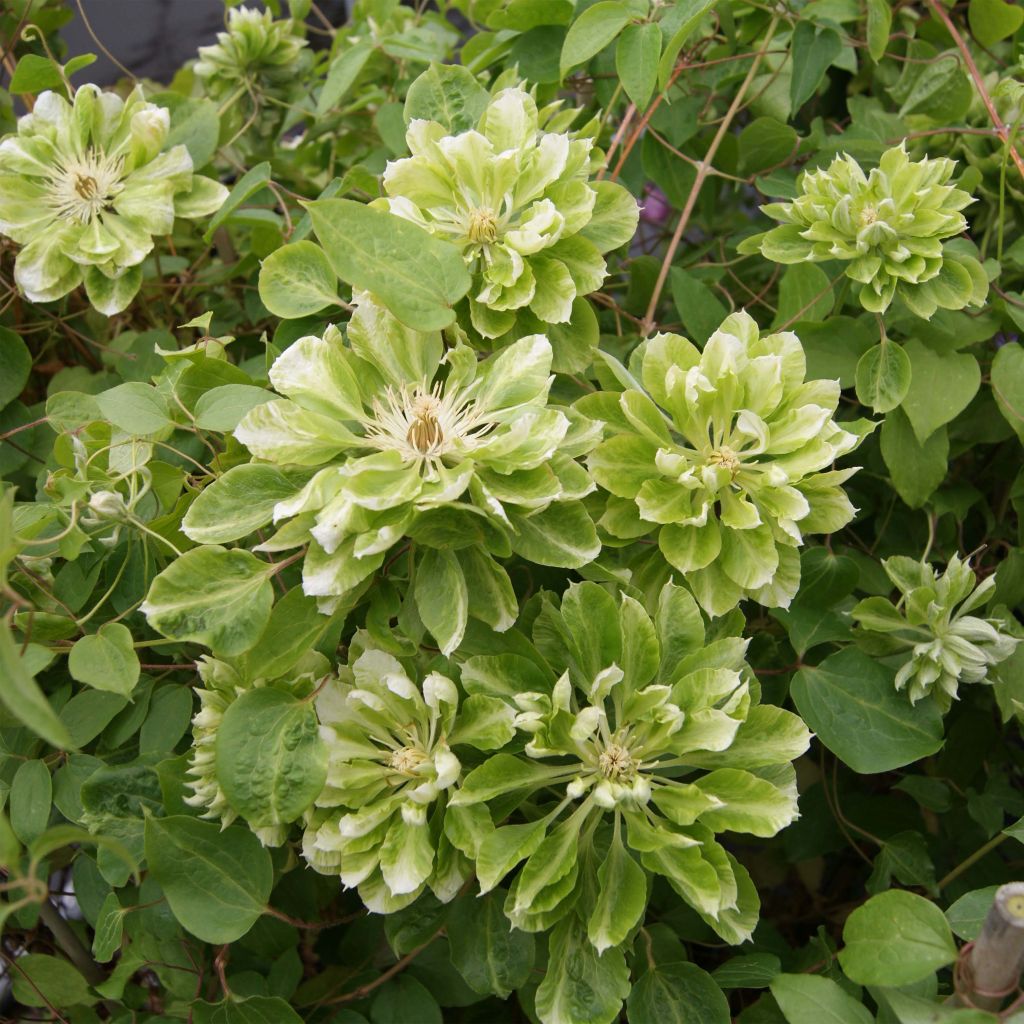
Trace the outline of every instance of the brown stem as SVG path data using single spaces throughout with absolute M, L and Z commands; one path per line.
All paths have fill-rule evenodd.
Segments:
M 720 124 L 704 159 L 700 162 L 695 179 L 661 265 L 641 329 L 641 335 L 649 334 L 655 322 L 655 314 L 674 257 L 690 219 L 703 184 L 712 168 L 712 161 L 734 118 L 739 111 L 746 93 L 759 69 L 763 55 L 774 34 L 778 21 L 777 15 L 770 23 L 763 48 L 756 54 L 749 70 Z

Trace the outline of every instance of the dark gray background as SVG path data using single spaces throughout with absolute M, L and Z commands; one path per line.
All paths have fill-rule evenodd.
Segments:
M 226 11 L 223 0 L 80 0 L 91 28 L 109 51 L 136 75 L 167 83 L 186 61 L 195 57 L 198 46 L 214 43 L 217 32 L 224 28 Z M 98 61 L 75 76 L 75 82 L 92 81 L 105 86 L 114 82 L 124 74 L 95 44 L 73 0 L 65 0 L 76 16 L 60 31 L 68 50 L 68 57 L 90 52 L 97 54 Z M 353 0 L 318 0 L 317 5 L 334 26 L 343 23 Z M 309 33 L 310 45 L 318 48 L 328 45 L 328 37 L 315 33 Z M 246 0 L 246 7 L 263 7 L 261 0 Z M 311 15 L 310 25 L 320 23 Z

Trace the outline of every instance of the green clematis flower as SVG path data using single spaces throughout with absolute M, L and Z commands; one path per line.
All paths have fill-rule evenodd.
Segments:
M 964 232 L 967 222 L 961 211 L 974 200 L 969 193 L 949 184 L 956 162 L 946 158 L 910 160 L 903 144 L 884 153 L 878 166 L 866 174 L 851 156 L 837 157 L 827 169 L 805 172 L 800 181 L 801 194 L 792 202 L 768 204 L 761 209 L 782 225 L 741 244 L 741 252 L 761 252 L 766 258 L 784 264 L 838 260 L 847 261 L 846 276 L 861 285 L 858 296 L 865 309 L 884 313 L 897 293 L 915 314 L 928 320 L 938 307 L 953 310 L 984 303 L 988 288 L 987 276 L 977 259 L 943 245 L 945 240 Z
M 648 874 L 661 875 L 729 943 L 748 939 L 758 917 L 758 896 L 745 870 L 714 838 L 726 830 L 770 837 L 797 817 L 795 777 L 790 761 L 807 749 L 810 735 L 798 717 L 778 707 L 758 704 L 758 688 L 744 659 L 747 644 L 741 637 L 707 632 L 697 604 L 685 590 L 668 583 L 661 592 L 653 619 L 638 601 L 588 582 L 569 587 L 558 607 L 547 594 L 533 627 L 535 657 L 523 653 L 476 656 L 463 664 L 461 681 L 469 693 L 502 697 L 517 707 L 516 725 L 530 737 L 523 754 L 499 753 L 469 773 L 452 799 L 446 827 L 450 840 L 473 855 L 482 890 L 487 891 L 524 861 L 510 888 L 505 910 L 515 928 L 539 932 L 574 912 L 586 924 L 590 941 L 600 951 L 620 945 L 640 921 L 647 903 Z M 507 811 L 518 804 L 525 808 L 523 818 L 493 829 L 487 805 L 497 802 Z
M 987 682 L 990 670 L 1013 654 L 1020 639 L 1007 631 L 1007 623 L 996 617 L 983 618 L 969 613 L 987 604 L 994 595 L 996 582 L 994 574 L 979 582 L 968 563 L 955 554 L 942 574 L 926 563 L 898 555 L 882 562 L 884 569 L 901 596 L 897 605 L 882 597 L 870 597 L 856 604 L 851 613 L 858 624 L 857 636 L 859 643 L 876 656 L 889 657 L 900 666 L 896 676 L 897 690 L 906 689 L 912 703 L 931 695 L 946 712 L 957 697 L 959 683 Z
M 414 901 L 428 886 L 443 903 L 453 898 L 471 874 L 472 864 L 445 836 L 444 823 L 447 801 L 462 774 L 462 765 L 452 748 L 464 743 L 485 751 L 499 748 L 514 737 L 513 710 L 499 698 L 477 695 L 461 701 L 455 682 L 435 671 L 415 682 L 397 659 L 377 649 L 364 649 L 336 683 L 330 682 L 317 699 L 322 734 L 329 751 L 327 783 L 308 818 L 302 846 L 305 858 L 318 872 L 339 874 L 346 887 L 358 886 L 360 896 L 371 912 L 392 912 Z
M 552 349 L 544 336 L 525 337 L 483 362 L 464 344 L 445 352 L 440 334 L 422 334 L 409 330 L 381 308 L 358 296 L 358 307 L 347 329 L 349 348 L 338 330 L 299 339 L 276 360 L 270 372 L 271 383 L 284 398 L 257 406 L 244 416 L 234 434 L 257 459 L 306 471 L 307 482 L 273 504 L 273 521 L 290 520 L 262 549 L 281 550 L 309 543 L 303 570 L 303 588 L 329 612 L 383 563 L 389 551 L 406 536 L 415 536 L 425 547 L 444 548 L 441 558 L 454 590 L 466 591 L 461 550 L 483 538 L 491 554 L 506 556 L 526 543 L 531 559 L 559 565 L 582 565 L 600 550 L 595 530 L 579 499 L 595 488 L 587 473 L 574 459 L 594 445 L 600 429 L 573 412 L 548 406 Z M 248 473 L 253 467 L 238 467 L 207 488 L 187 514 L 182 529 L 200 542 L 245 535 L 261 523 L 251 521 L 251 494 L 235 487 L 235 475 Z M 514 597 L 505 571 L 489 558 L 479 569 L 486 577 L 482 589 L 509 595 L 512 609 L 486 621 L 500 630 L 514 622 Z M 471 588 L 467 600 L 459 602 L 463 620 L 438 638 L 445 655 L 458 646 L 467 613 L 487 615 Z M 570 549 L 545 547 L 549 529 L 572 534 Z M 246 523 L 239 533 L 221 532 L 237 516 Z M 430 624 L 432 608 L 420 609 L 424 621 Z
M 233 101 L 225 113 L 239 127 L 251 118 L 262 135 L 272 134 L 283 122 L 287 108 L 264 100 L 286 101 L 295 90 L 302 88 L 301 82 L 313 59 L 306 49 L 307 41 L 297 34 L 295 21 L 274 19 L 270 11 L 243 7 L 229 9 L 227 17 L 227 30 L 218 34 L 216 44 L 199 47 L 194 73 L 203 81 L 206 94 L 214 100 L 223 101 L 229 99 Z
M 228 191 L 213 179 L 193 174 L 192 160 L 184 144 L 165 149 L 169 130 L 169 112 L 145 101 L 138 87 L 126 100 L 87 84 L 76 90 L 72 104 L 56 92 L 41 92 L 32 112 L 19 119 L 17 132 L 0 140 L 0 232 L 22 245 L 15 264 L 15 281 L 30 301 L 58 300 L 84 282 L 90 303 L 107 316 L 123 310 L 140 288 L 142 277 L 141 263 L 153 248 L 153 235 L 170 233 L 175 217 L 200 218 L 210 215 L 222 205 Z
M 468 308 L 474 328 L 486 338 L 497 338 L 513 328 L 519 311 L 527 310 L 546 323 L 568 323 L 574 299 L 599 289 L 607 272 L 602 254 L 630 240 L 636 228 L 639 210 L 627 191 L 615 183 L 590 181 L 600 157 L 590 137 L 556 129 L 576 112 L 557 113 L 557 103 L 539 112 L 532 96 L 521 87 L 501 89 L 485 109 L 476 129 L 449 136 L 439 123 L 416 119 L 410 123 L 406 138 L 412 156 L 388 163 L 383 180 L 388 197 L 375 202 L 460 247 L 474 278 Z
M 607 438 L 588 456 L 592 476 L 611 496 L 601 525 L 613 536 L 629 540 L 656 531 L 661 553 L 685 578 L 701 605 L 711 614 L 725 614 L 746 596 L 769 606 L 787 606 L 799 586 L 800 563 L 797 549 L 806 533 L 829 533 L 849 523 L 855 511 L 840 485 L 856 471 L 825 469 L 859 443 L 859 436 L 840 427 L 833 418 L 841 392 L 838 381 L 805 381 L 806 362 L 798 337 L 789 332 L 760 337 L 755 320 L 742 311 L 727 318 L 701 351 L 681 336 L 660 333 L 643 344 L 631 359 L 640 382 L 619 365 L 618 374 L 628 389 L 619 394 L 604 392 L 585 397 L 576 405 L 584 414 L 605 422 Z

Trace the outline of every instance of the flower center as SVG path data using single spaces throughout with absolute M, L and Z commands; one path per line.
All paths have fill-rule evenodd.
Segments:
M 422 454 L 427 455 L 442 447 L 444 442 L 444 432 L 438 416 L 440 401 L 432 394 L 418 396 L 414 399 L 410 411 L 413 418 L 406 435 L 408 443 Z
M 728 446 L 724 445 L 708 454 L 707 461 L 709 465 L 720 465 L 734 475 L 740 470 L 740 459 L 736 452 Z
M 863 209 L 860 215 L 861 226 L 866 227 L 876 222 L 878 216 L 877 211 L 874 207 L 868 206 Z
M 388 386 L 381 399 L 374 399 L 372 417 L 366 425 L 365 440 L 369 446 L 382 450 L 397 450 L 406 462 L 434 463 L 455 451 L 467 452 L 485 438 L 496 425 L 484 417 L 474 401 L 455 389 L 453 393 L 445 393 L 441 382 L 429 388 L 425 385 L 403 385 L 399 390 Z
M 631 779 L 637 772 L 638 764 L 631 756 L 628 750 L 620 744 L 612 743 L 599 755 L 598 764 L 601 773 L 607 778 L 614 781 L 625 781 Z
M 403 747 L 393 752 L 389 763 L 391 768 L 398 772 L 405 774 L 411 774 L 421 764 L 426 760 L 426 755 L 418 749 L 410 747 Z
M 50 177 L 48 203 L 58 216 L 87 224 L 109 206 L 122 188 L 123 156 L 109 157 L 101 150 L 89 149 L 85 155 L 56 165 Z
M 470 217 L 467 231 L 467 235 L 470 241 L 477 244 L 490 244 L 496 241 L 498 233 L 498 224 L 497 219 L 493 211 L 487 208 L 481 208 L 473 211 Z

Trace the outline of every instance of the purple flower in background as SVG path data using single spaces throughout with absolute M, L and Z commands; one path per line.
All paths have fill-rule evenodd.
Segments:
M 656 225 L 661 225 L 667 220 L 672 210 L 671 204 L 662 190 L 652 183 L 648 183 L 645 187 L 640 216 L 641 221 Z

